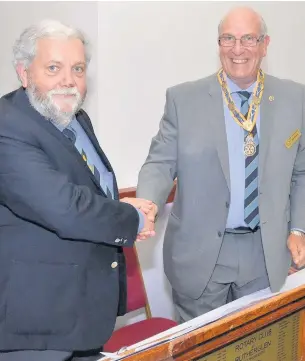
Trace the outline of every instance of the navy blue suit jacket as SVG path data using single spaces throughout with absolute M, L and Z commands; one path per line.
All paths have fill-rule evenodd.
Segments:
M 0 318 L 0 350 L 39 349 L 67 350 L 71 351 L 93 349 L 102 346 L 112 333 L 117 314 L 123 314 L 126 298 L 125 268 L 122 246 L 133 246 L 138 231 L 139 217 L 137 211 L 131 205 L 119 202 L 117 185 L 114 177 L 115 200 L 108 199 L 76 148 L 58 129 L 31 107 L 24 89 L 20 89 L 0 98 Z M 113 172 L 110 164 L 98 143 L 88 116 L 82 109 L 77 115 L 77 119 L 83 127 L 109 171 Z

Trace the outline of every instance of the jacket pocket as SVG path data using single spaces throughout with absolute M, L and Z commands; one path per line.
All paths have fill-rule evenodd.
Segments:
M 9 332 L 16 334 L 65 334 L 71 331 L 75 325 L 77 312 L 77 303 L 79 300 L 79 269 L 78 265 L 72 264 L 71 265 L 63 264 L 33 263 L 20 261 L 12 261 L 9 279 L 6 310 L 6 326 Z

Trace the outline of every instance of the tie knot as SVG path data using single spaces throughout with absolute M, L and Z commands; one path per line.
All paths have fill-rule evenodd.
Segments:
M 251 93 L 247 91 L 238 91 L 237 93 L 242 100 L 247 101 L 248 101 L 251 95 Z
M 63 133 L 74 145 L 76 141 L 76 133 L 74 129 L 70 126 L 68 127 L 63 130 Z

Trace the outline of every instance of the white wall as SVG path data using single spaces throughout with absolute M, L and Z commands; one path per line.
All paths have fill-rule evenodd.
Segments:
M 178 83 L 203 77 L 215 72 L 219 65 L 217 53 L 217 25 L 227 10 L 236 5 L 248 5 L 258 10 L 266 20 L 271 38 L 268 57 L 263 66 L 270 74 L 299 81 L 305 83 L 305 24 L 304 20 L 305 2 L 114 2 L 87 2 L 0 2 L 0 39 L 1 49 L 0 72 L 0 95 L 12 90 L 18 84 L 11 64 L 11 47 L 16 37 L 26 25 L 45 17 L 54 17 L 82 28 L 91 38 L 94 48 L 93 60 L 89 70 L 90 82 L 90 91 L 86 107 L 92 117 L 101 145 L 106 152 L 115 168 L 120 188 L 136 185 L 138 172 L 147 154 L 151 138 L 156 133 L 164 106 L 166 88 Z M 173 317 L 173 309 L 171 303 L 170 288 L 163 274 L 162 253 L 163 233 L 171 206 L 169 204 L 158 224 L 158 236 L 146 242 L 137 244 L 153 315 Z M 126 318 L 121 318 L 119 324 L 126 322 Z

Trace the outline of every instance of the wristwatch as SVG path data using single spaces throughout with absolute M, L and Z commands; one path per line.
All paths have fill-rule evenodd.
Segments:
M 298 236 L 304 237 L 305 235 L 305 233 L 302 232 L 297 230 L 291 230 L 290 234 L 292 234 Z

